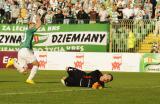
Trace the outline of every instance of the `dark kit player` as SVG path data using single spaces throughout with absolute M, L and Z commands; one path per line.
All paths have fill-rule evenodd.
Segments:
M 87 87 L 96 89 L 100 89 L 104 87 L 105 83 L 109 82 L 113 80 L 113 78 L 112 74 L 103 74 L 98 70 L 93 71 L 88 73 L 73 67 L 67 67 L 66 70 L 68 74 L 68 77 L 63 77 L 61 80 L 62 83 L 66 86 L 72 86 Z

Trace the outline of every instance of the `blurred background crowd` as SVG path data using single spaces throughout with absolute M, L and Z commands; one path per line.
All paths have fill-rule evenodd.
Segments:
M 100 23 L 106 23 L 111 22 L 118 23 L 119 18 L 120 19 L 138 19 L 136 20 L 143 19 L 159 19 L 160 15 L 160 1 L 158 0 L 107 0 L 0 0 L 0 23 L 4 23 L 9 24 L 13 23 L 20 24 L 27 23 L 34 18 L 36 14 L 39 14 L 41 18 L 42 23 L 47 24 L 75 24 L 73 23 L 79 24 Z

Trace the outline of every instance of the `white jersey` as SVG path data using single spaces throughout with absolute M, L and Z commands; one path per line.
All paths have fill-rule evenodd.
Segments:
M 101 23 L 102 22 L 107 20 L 107 17 L 108 15 L 106 10 L 100 10 L 99 14 L 100 18 Z

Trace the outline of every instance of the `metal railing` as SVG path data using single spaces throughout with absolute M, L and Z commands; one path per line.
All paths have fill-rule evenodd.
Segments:
M 119 20 L 119 22 L 117 23 L 111 23 L 110 34 L 110 52 L 150 52 L 150 49 L 153 42 L 155 42 L 159 43 L 159 39 L 158 35 L 154 34 L 156 23 L 159 21 L 155 20 Z M 132 35 L 130 34 L 134 35 L 134 37 L 130 38 L 129 34 Z M 134 47 L 130 47 L 131 44 Z

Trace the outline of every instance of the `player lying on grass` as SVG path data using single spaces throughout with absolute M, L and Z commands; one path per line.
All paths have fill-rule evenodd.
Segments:
M 41 25 L 41 22 L 40 17 L 38 14 L 35 19 L 30 22 L 29 21 L 28 28 L 25 32 L 24 35 L 24 39 L 23 39 L 21 44 L 20 46 L 20 50 L 18 52 L 18 60 L 16 60 L 12 58 L 9 60 L 6 66 L 6 68 L 10 67 L 10 66 L 14 65 L 15 68 L 21 73 L 26 73 L 28 70 L 27 64 L 31 63 L 33 66 L 30 72 L 30 74 L 27 80 L 26 79 L 26 83 L 33 84 L 34 84 L 34 81 L 32 80 L 34 77 L 38 69 L 38 62 L 35 56 L 34 55 L 32 47 L 32 42 L 34 34 Z
M 109 82 L 113 80 L 113 78 L 112 74 L 103 74 L 98 70 L 93 71 L 88 73 L 73 67 L 67 67 L 66 70 L 68 74 L 68 77 L 63 77 L 61 80 L 62 83 L 66 86 L 74 86 L 85 87 L 89 87 L 95 89 L 100 89 L 104 87 L 105 83 Z

